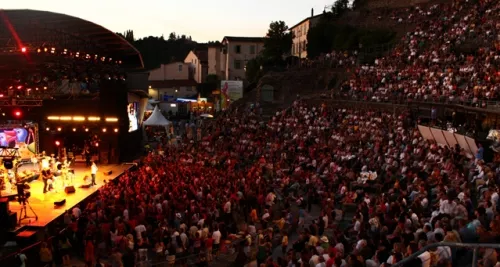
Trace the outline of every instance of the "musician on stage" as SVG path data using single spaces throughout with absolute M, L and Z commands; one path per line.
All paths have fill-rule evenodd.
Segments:
M 42 177 L 44 185 L 43 191 L 44 195 L 48 190 L 48 180 L 50 180 L 52 179 L 52 175 L 50 169 L 46 169 L 42 170 Z
M 93 186 L 96 185 L 95 178 L 96 180 L 96 176 L 98 169 L 98 168 L 95 162 L 92 162 L 91 169 L 91 173 L 92 181 L 91 185 Z

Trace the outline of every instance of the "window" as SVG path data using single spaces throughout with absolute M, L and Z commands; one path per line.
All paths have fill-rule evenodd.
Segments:
M 241 45 L 236 45 L 235 48 L 235 53 L 240 54 L 241 52 Z
M 250 48 L 250 54 L 254 54 L 256 53 L 255 49 L 256 51 L 255 47 L 256 49 L 255 45 L 251 45 Z
M 240 69 L 242 68 L 242 64 L 241 60 L 234 60 L 234 68 L 236 69 Z
M 178 65 L 178 71 L 181 72 L 182 72 L 183 66 L 184 65 Z

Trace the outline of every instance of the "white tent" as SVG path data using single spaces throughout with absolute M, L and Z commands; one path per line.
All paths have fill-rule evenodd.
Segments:
M 165 127 L 171 124 L 171 122 L 166 119 L 162 114 L 158 107 L 159 106 L 156 106 L 153 111 L 153 112 L 149 118 L 143 123 L 143 126 L 165 126 Z
M 146 111 L 151 112 L 154 110 L 154 107 L 151 102 L 148 102 L 146 107 Z

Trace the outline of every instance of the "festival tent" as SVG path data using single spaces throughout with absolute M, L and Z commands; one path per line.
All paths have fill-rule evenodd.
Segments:
M 149 118 L 143 123 L 143 126 L 162 126 L 166 127 L 172 123 L 166 119 L 162 114 L 158 106 L 156 106 L 153 111 L 153 112 Z

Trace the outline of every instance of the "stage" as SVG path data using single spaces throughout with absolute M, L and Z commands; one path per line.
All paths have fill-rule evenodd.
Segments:
M 41 178 L 29 183 L 31 196 L 29 199 L 29 203 L 34 211 L 38 215 L 38 220 L 31 218 L 23 220 L 16 228 L 24 226 L 37 227 L 44 227 L 62 215 L 66 210 L 71 209 L 76 205 L 91 195 L 104 185 L 104 180 L 109 181 L 116 178 L 133 166 L 120 164 L 110 165 L 98 165 L 99 170 L 96 176 L 96 186 L 88 188 L 79 188 L 83 183 L 84 176 L 90 176 L 90 168 L 82 164 L 78 164 L 72 168 L 75 170 L 75 176 L 73 182 L 75 189 L 75 193 L 66 194 L 63 189 L 58 192 L 53 191 L 43 194 L 43 182 Z M 22 205 L 15 201 L 10 201 L 9 206 L 10 211 L 17 212 L 18 219 L 20 214 Z M 57 207 L 54 206 L 54 202 L 63 200 L 64 198 L 66 201 L 64 205 Z M 2 197 L 8 197 L 9 195 L 16 194 L 16 190 L 10 193 L 2 191 Z M 28 206 L 27 211 L 29 217 L 34 216 Z M 113 171 L 109 176 L 104 173 L 109 171 Z

